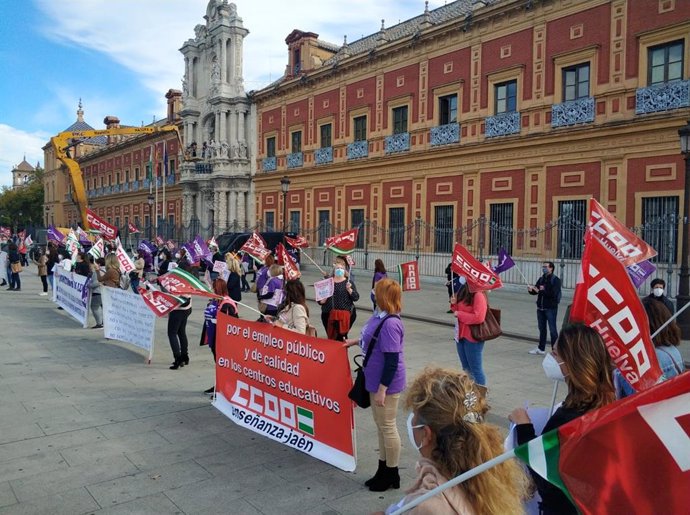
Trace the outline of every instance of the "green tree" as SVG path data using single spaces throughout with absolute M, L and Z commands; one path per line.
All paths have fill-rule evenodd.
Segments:
M 44 189 L 43 184 L 44 170 L 41 168 L 37 168 L 34 173 L 32 178 L 29 183 L 22 187 L 18 188 L 13 188 L 5 186 L 0 190 L 0 225 L 11 227 L 13 229 L 22 228 L 28 225 L 41 224 L 43 220 L 44 198 Z

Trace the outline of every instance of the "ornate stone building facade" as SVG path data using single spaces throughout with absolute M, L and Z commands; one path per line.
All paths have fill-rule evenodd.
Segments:
M 317 34 L 295 31 L 288 38 L 288 67 L 284 77 L 253 95 L 257 111 L 256 217 L 277 228 L 287 223 L 292 229 L 334 226 L 341 229 L 362 225 L 366 220 L 384 229 L 367 233 L 368 248 L 450 252 L 454 240 L 492 255 L 500 245 L 519 256 L 579 258 L 582 231 L 567 231 L 567 225 L 585 227 L 587 198 L 594 196 L 628 226 L 634 226 L 659 249 L 660 261 L 678 261 L 678 220 L 682 220 L 684 169 L 677 132 L 690 116 L 690 2 L 663 0 L 502 0 L 488 2 L 458 0 L 340 47 L 319 40 Z M 656 242 L 643 228 L 666 215 L 672 223 Z M 292 181 L 287 196 L 280 193 L 280 178 L 286 174 Z M 318 233 L 318 244 L 328 235 L 326 230 Z M 430 230 L 414 232 L 419 223 Z
M 11 172 L 13 177 L 12 188 L 14 189 L 23 187 L 31 181 L 34 177 L 34 173 L 39 166 L 37 162 L 36 168 L 26 161 L 26 156 L 24 156 L 23 161 L 14 167 Z
M 255 132 L 250 102 L 244 90 L 242 71 L 243 41 L 248 32 L 244 27 L 235 5 L 224 0 L 209 0 L 204 23 L 195 27 L 195 38 L 187 40 L 180 50 L 184 56 L 185 72 L 183 79 L 183 109 L 180 113 L 182 119 L 187 161 L 181 165 L 181 178 L 183 202 L 183 223 L 211 227 L 213 232 L 218 233 L 234 228 L 244 228 L 254 224 L 254 191 L 252 180 L 254 173 Z

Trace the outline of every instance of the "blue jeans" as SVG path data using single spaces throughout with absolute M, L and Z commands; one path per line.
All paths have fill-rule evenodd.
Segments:
M 485 342 L 474 342 L 462 338 L 456 341 L 457 351 L 463 368 L 477 384 L 486 386 L 486 380 L 482 364 L 482 355 Z
M 557 325 L 556 324 L 557 313 L 558 309 L 554 308 L 555 309 L 537 309 L 537 317 L 539 333 L 539 350 L 545 351 L 546 341 L 547 321 L 551 338 L 551 346 L 552 348 L 558 337 Z

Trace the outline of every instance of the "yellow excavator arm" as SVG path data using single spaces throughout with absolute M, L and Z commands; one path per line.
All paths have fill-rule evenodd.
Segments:
M 181 149 L 182 143 L 178 127 L 174 125 L 166 125 L 162 126 L 132 127 L 125 127 L 97 130 L 73 131 L 62 132 L 51 138 L 51 142 L 57 158 L 68 168 L 72 183 L 73 197 L 77 203 L 80 211 L 82 227 L 88 231 L 90 227 L 87 217 L 87 211 L 88 203 L 82 173 L 77 161 L 70 156 L 69 149 L 85 139 L 101 136 L 150 134 L 161 132 L 175 132 Z

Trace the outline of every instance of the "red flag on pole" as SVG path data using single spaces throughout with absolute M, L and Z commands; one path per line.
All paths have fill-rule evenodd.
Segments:
M 162 317 L 166 315 L 184 302 L 184 299 L 167 293 L 156 290 L 147 290 L 143 287 L 139 287 L 138 290 L 147 306 L 159 317 Z
M 330 250 L 339 255 L 344 255 L 352 253 L 355 249 L 358 233 L 358 229 L 354 228 L 333 237 L 326 238 L 325 245 L 329 251 Z
M 106 222 L 101 218 L 94 213 L 91 209 L 87 208 L 86 210 L 87 214 L 87 220 L 91 229 L 94 229 L 100 231 L 105 239 L 110 241 L 114 240 L 118 233 L 118 229 Z
M 417 261 L 412 261 L 398 265 L 399 281 L 403 291 L 413 291 L 420 290 L 419 274 Z
M 468 286 L 472 292 L 496 289 L 503 286 L 501 279 L 495 272 L 480 262 L 464 247 L 461 244 L 457 243 L 454 248 L 452 260 L 452 270 L 457 274 L 465 277 L 467 281 Z
M 593 198 L 590 198 L 590 220 L 589 224 L 593 230 L 593 236 L 599 241 L 620 261 L 627 266 L 649 259 L 657 255 L 657 251 L 629 230 L 629 229 Z
M 130 222 L 129 221 L 128 226 L 129 232 L 132 234 L 140 233 L 140 231 L 135 225 Z
M 655 515 L 661 513 L 687 513 L 690 505 L 690 389 L 690 374 L 685 373 L 645 391 L 586 414 L 515 449 L 515 454 L 529 465 L 532 470 L 563 490 L 583 515 L 618 514 Z
M 648 318 L 624 265 L 594 237 L 590 227 L 585 233 L 585 248 L 582 259 L 582 277 L 578 279 L 570 315 L 570 321 L 582 322 L 596 330 L 601 336 L 614 363 L 632 387 L 639 391 L 647 389 L 655 385 L 662 375 L 650 334 Z
M 287 236 L 285 236 L 285 241 L 293 247 L 296 248 L 305 248 L 309 247 L 309 243 L 305 237 L 303 236 L 297 236 L 297 238 L 291 238 Z
M 295 280 L 301 278 L 301 273 L 294 260 L 290 254 L 286 251 L 285 247 L 281 244 L 279 244 L 280 248 L 277 254 L 278 257 L 282 262 L 285 280 Z
M 271 254 L 271 251 L 266 248 L 266 244 L 262 237 L 257 232 L 253 232 L 244 245 L 239 250 L 245 252 L 256 261 L 262 264 L 264 264 L 266 257 Z

